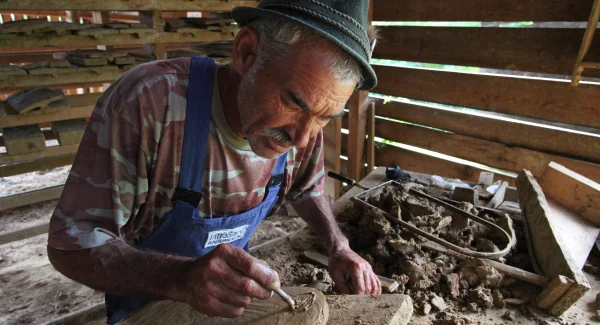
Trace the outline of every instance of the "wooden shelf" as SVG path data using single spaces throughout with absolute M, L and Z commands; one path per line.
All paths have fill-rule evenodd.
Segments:
M 45 158 L 65 155 L 72 154 L 76 153 L 79 146 L 79 144 L 75 144 L 73 145 L 57 146 L 47 147 L 42 151 L 22 154 L 16 155 L 9 155 L 5 153 L 0 154 L 0 165 L 9 164 L 13 164 L 35 160 Z
M 101 94 L 99 93 L 95 93 L 91 94 L 66 96 L 69 103 L 70 107 L 68 108 L 46 113 L 17 115 L 8 115 L 0 118 L 0 128 L 11 127 L 26 125 L 45 123 L 56 121 L 80 118 L 88 118 L 91 114 L 97 100 Z
M 64 11 L 66 7 L 71 10 L 115 11 L 155 10 L 172 11 L 192 11 L 213 12 L 230 11 L 237 6 L 256 6 L 258 0 L 153 0 L 71 0 L 51 1 L 29 0 L 5 0 L 0 3 L 0 10 L 57 10 Z
M 161 43 L 167 44 L 174 43 L 208 42 L 225 41 L 230 41 L 234 40 L 234 35 L 230 32 L 217 32 L 205 30 L 207 31 L 197 31 L 196 35 L 170 32 L 166 32 L 135 34 L 117 34 L 107 35 L 97 39 L 90 36 L 70 35 L 42 37 L 16 35 L 3 38 L 4 37 L 0 36 L 0 49 L 19 49 L 49 47 L 70 47 L 74 48 L 89 47 L 104 45 L 142 44 Z
M 76 70 L 64 73 L 59 73 L 55 76 L 51 75 L 41 75 L 33 74 L 9 76 L 0 79 L 0 89 L 14 89 L 32 87 L 42 87 L 57 86 L 71 84 L 79 84 L 94 83 L 111 82 L 117 79 L 124 72 L 121 68 L 114 71 L 103 71 L 99 73 L 91 71 L 78 71 L 75 69 L 71 69 Z

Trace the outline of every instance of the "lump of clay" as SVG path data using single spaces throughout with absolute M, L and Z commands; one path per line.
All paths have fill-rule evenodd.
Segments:
M 470 258 L 463 261 L 460 266 L 460 277 L 467 282 L 470 287 L 474 287 L 481 284 L 494 288 L 498 287 L 502 281 L 503 277 L 497 270 L 480 259 L 476 258 Z

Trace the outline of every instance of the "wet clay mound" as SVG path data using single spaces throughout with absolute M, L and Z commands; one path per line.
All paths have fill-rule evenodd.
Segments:
M 400 283 L 399 293 L 408 293 L 413 299 L 415 309 L 425 314 L 443 311 L 447 309 L 469 310 L 474 312 L 494 307 L 504 308 L 504 298 L 515 296 L 510 287 L 517 280 L 511 279 L 504 279 L 502 275 L 479 259 L 467 259 L 461 262 L 455 258 L 426 250 L 421 246 L 426 240 L 410 231 L 392 223 L 378 210 L 365 208 L 361 205 L 357 204 L 339 215 L 340 226 L 350 241 L 352 248 L 371 263 L 376 273 L 394 279 Z M 420 185 L 410 183 L 395 187 L 386 187 L 367 198 L 367 202 L 392 215 L 458 246 L 482 252 L 495 252 L 506 245 L 496 231 L 426 200 L 409 194 L 409 189 L 414 186 L 423 191 Z M 468 203 L 462 203 L 459 208 L 497 224 L 511 234 L 514 227 L 511 219 L 507 215 L 501 216 L 491 213 L 482 213 Z M 519 262 L 517 267 L 528 269 L 529 258 L 526 248 L 516 244 L 503 261 Z M 525 239 L 519 240 L 517 235 L 517 242 L 525 243 Z

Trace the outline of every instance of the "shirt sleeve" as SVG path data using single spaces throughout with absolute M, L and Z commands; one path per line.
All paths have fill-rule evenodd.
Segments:
M 323 144 L 323 131 L 321 130 L 309 143 L 306 148 L 298 152 L 294 158 L 293 175 L 293 182 L 286 196 L 287 200 L 294 204 L 300 203 L 305 200 L 323 195 L 325 178 Z
M 136 67 L 125 74 L 105 91 L 96 104 L 79 147 L 75 160 L 60 199 L 50 221 L 49 246 L 58 249 L 73 250 L 97 247 L 122 238 L 121 229 L 145 201 L 148 187 L 148 159 L 140 129 L 143 124 L 135 91 L 136 79 L 143 77 L 144 72 Z

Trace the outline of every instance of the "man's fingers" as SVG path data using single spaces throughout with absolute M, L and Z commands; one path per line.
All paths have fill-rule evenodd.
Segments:
M 247 252 L 240 248 L 227 244 L 223 244 L 216 248 L 225 252 L 222 256 L 233 268 L 255 281 L 261 286 L 267 288 L 274 284 L 278 287 L 280 286 L 279 277 L 277 273 L 268 267 L 258 262 L 257 259 L 248 254 Z
M 370 272 L 366 271 L 363 271 L 362 274 L 364 284 L 364 292 L 363 290 L 362 294 L 371 294 L 373 289 L 372 284 L 372 282 L 370 276 Z
M 265 300 L 271 298 L 272 291 L 259 285 L 256 281 L 251 278 L 246 276 L 240 272 L 235 269 L 231 269 L 231 271 L 223 275 L 221 281 L 223 285 L 237 292 L 250 297 Z
M 337 272 L 333 271 L 335 272 L 331 272 L 331 276 L 334 281 L 337 291 L 341 294 L 351 294 L 350 290 L 346 284 L 345 279 L 342 273 L 341 272 Z
M 352 275 L 352 284 L 354 288 L 353 294 L 363 294 L 365 291 L 365 284 L 363 272 L 357 272 Z
M 251 297 L 243 294 L 232 289 L 226 286 L 221 283 L 208 283 L 208 292 L 211 292 L 213 296 L 220 300 L 222 302 L 236 308 L 245 308 L 249 305 L 251 301 Z
M 378 295 L 381 294 L 381 284 L 378 278 L 372 274 L 371 273 L 370 280 L 372 284 L 372 289 L 370 293 Z

